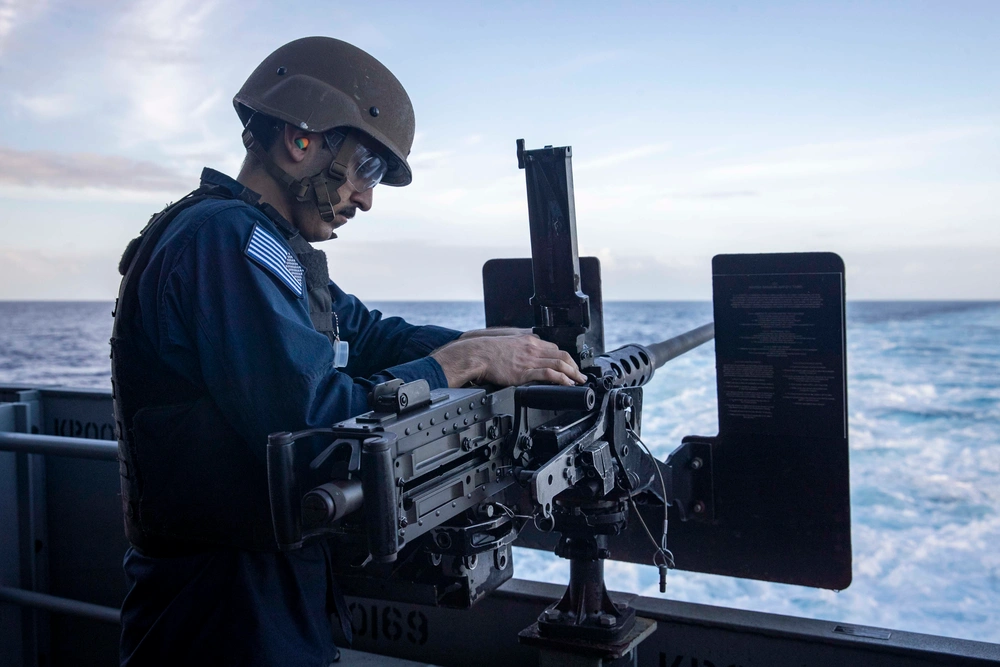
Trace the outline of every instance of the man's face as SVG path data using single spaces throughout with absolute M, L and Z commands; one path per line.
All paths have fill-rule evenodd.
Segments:
M 358 192 L 348 180 L 337 191 L 341 199 L 334 207 L 335 216 L 333 221 L 327 222 L 323 220 L 315 203 L 312 199 L 300 203 L 295 208 L 292 222 L 306 240 L 310 242 L 326 241 L 332 238 L 336 229 L 342 226 L 355 216 L 358 210 L 367 211 L 371 208 L 373 199 L 373 189 L 369 189 L 363 192 Z

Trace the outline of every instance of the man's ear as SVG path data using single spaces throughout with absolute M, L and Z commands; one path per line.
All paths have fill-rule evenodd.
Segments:
M 285 124 L 284 131 L 282 136 L 284 148 L 290 160 L 296 163 L 300 163 L 305 159 L 307 152 L 313 141 L 309 133 L 294 127 L 289 124 Z

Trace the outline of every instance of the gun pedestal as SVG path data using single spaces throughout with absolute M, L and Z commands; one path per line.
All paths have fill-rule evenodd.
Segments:
M 604 578 L 604 560 L 610 555 L 607 545 L 609 535 L 619 534 L 625 526 L 628 515 L 627 497 L 624 493 L 600 499 L 589 498 L 574 489 L 555 499 L 554 527 L 561 535 L 555 554 L 570 561 L 570 581 L 562 598 L 544 611 L 537 621 L 519 634 L 520 642 L 540 648 L 540 665 L 584 666 L 635 665 L 637 645 L 655 630 L 655 621 L 636 617 L 634 609 L 624 604 L 615 604 L 608 594 Z

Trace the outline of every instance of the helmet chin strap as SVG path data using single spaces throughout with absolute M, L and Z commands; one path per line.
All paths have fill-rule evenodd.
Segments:
M 297 201 L 304 202 L 313 200 L 323 221 L 329 223 L 334 221 L 335 217 L 334 207 L 340 202 L 339 189 L 347 180 L 349 162 L 359 142 L 352 132 L 345 138 L 329 167 L 311 177 L 297 179 L 282 169 L 254 138 L 248 127 L 242 134 L 244 146 L 262 165 L 270 176 L 283 186 Z M 337 238 L 334 233 L 330 238 Z

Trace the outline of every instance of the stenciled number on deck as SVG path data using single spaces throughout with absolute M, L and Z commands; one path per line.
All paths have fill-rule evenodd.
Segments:
M 357 637 L 364 637 L 376 641 L 383 639 L 395 642 L 404 638 L 410 643 L 421 646 L 428 642 L 428 620 L 424 613 L 416 610 L 406 612 L 404 626 L 404 612 L 395 606 L 388 605 L 381 608 L 373 604 L 369 606 L 353 601 L 349 606 L 352 630 Z

